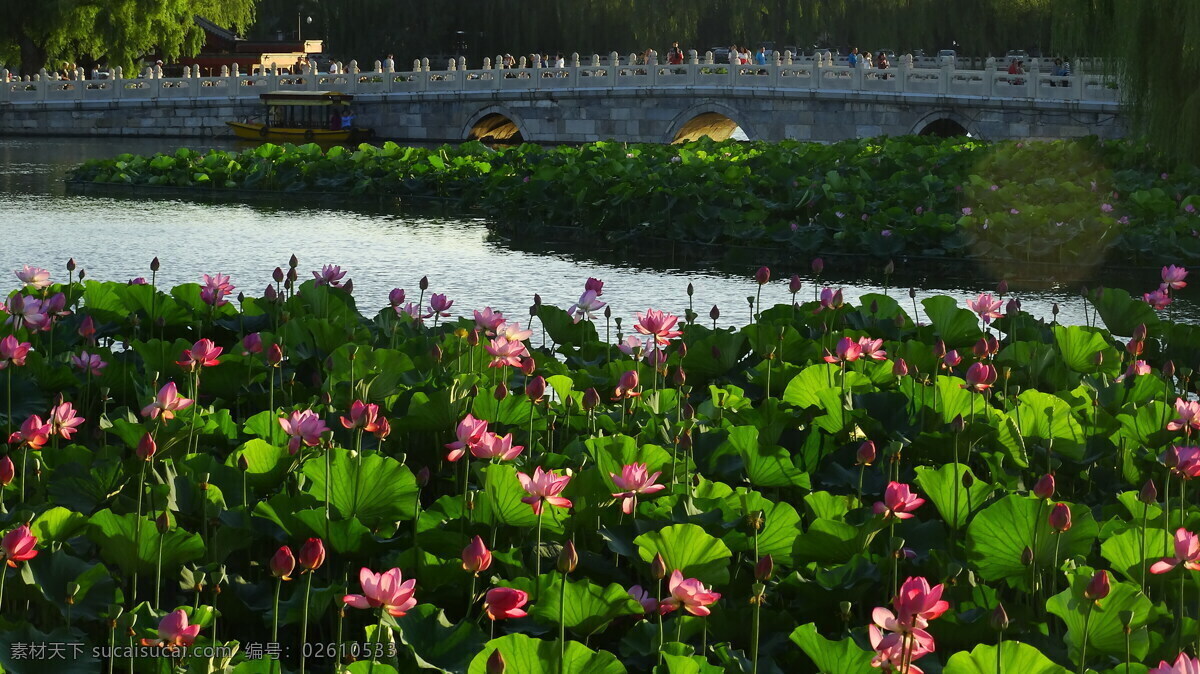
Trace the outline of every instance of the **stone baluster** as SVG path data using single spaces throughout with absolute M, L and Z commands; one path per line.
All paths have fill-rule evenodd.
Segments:
M 419 70 L 425 72 L 430 72 L 430 62 L 428 57 L 421 58 L 421 66 Z
M 186 79 L 190 79 L 192 75 L 191 68 L 185 66 L 183 70 L 182 77 Z
M 783 65 L 794 65 L 794 55 L 791 50 L 785 50 L 783 54 Z
M 776 67 L 783 65 L 783 58 L 781 54 L 777 50 L 773 52 L 774 64 Z
M 200 70 L 200 66 L 197 64 L 193 64 L 192 69 L 194 78 L 200 78 L 201 75 Z
M 714 61 L 714 56 L 712 51 L 706 51 L 703 60 L 703 64 L 708 65 L 713 65 Z
M 461 55 L 458 59 L 458 70 L 463 71 L 467 70 L 466 57 Z
M 452 58 L 448 60 L 447 71 L 457 71 L 457 63 L 455 59 Z
M 614 67 L 620 65 L 620 58 L 618 52 L 612 50 L 609 57 L 609 65 Z
M 232 77 L 236 78 L 240 76 L 240 66 L 236 62 L 232 64 L 231 71 Z
M 539 54 L 532 54 L 532 67 L 535 69 L 539 69 L 543 67 L 541 57 Z
M 412 69 L 413 67 L 413 72 L 422 72 L 421 61 L 418 59 L 414 59 Z
M 594 67 L 599 67 L 600 63 L 600 57 L 598 53 L 593 53 L 591 57 L 591 65 Z
M 350 74 L 358 74 L 361 72 L 357 62 L 357 60 L 351 60 L 348 70 Z
M 699 65 L 699 55 L 697 50 L 692 49 L 688 51 L 688 63 L 691 65 Z
M 483 70 L 492 70 L 492 62 L 489 56 L 483 59 Z
M 376 74 L 382 74 L 383 70 L 383 65 L 381 60 L 374 60 L 374 71 L 372 71 Z
M 628 64 L 632 65 L 636 63 L 637 59 L 636 53 L 630 52 L 629 57 Z M 648 60 L 652 63 L 656 63 L 657 61 L 655 52 L 651 49 Z
M 496 69 L 503 69 L 505 66 L 505 59 L 504 55 L 497 54 L 494 64 Z
M 521 56 L 517 64 L 519 69 L 527 69 L 527 56 Z
M 580 61 L 580 56 L 578 52 L 573 52 L 571 55 L 571 60 L 570 65 L 574 68 L 579 68 L 581 64 Z
M 9 77 L 10 73 L 8 69 L 4 68 L 0 68 L 0 82 L 6 82 L 10 81 Z
M 222 65 L 220 72 L 220 77 L 227 78 L 229 75 L 229 69 L 228 65 Z

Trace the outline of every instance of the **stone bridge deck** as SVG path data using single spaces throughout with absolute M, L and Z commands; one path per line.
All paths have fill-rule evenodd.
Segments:
M 1122 135 L 1118 87 L 1104 74 L 1056 76 L 1035 72 L 1015 76 L 996 69 L 992 61 L 982 70 L 912 67 L 910 60 L 885 70 L 833 65 L 830 61 L 763 65 L 683 64 L 621 65 L 614 54 L 610 65 L 467 70 L 452 62 L 451 69 L 435 71 L 417 62 L 409 72 L 370 71 L 341 74 L 266 74 L 176 78 L 146 77 L 134 79 L 51 80 L 0 82 L 0 135 L 226 136 L 225 122 L 259 114 L 259 94 L 276 91 L 337 91 L 355 95 L 356 124 L 374 129 L 381 139 L 456 141 L 472 138 L 521 139 L 537 142 L 583 142 L 605 138 L 635 142 L 669 142 L 708 135 L 727 138 L 738 126 L 751 139 L 778 140 L 787 138 L 826 141 L 885 134 L 965 132 L 985 139 L 1070 137 L 1093 134 L 1109 137 Z

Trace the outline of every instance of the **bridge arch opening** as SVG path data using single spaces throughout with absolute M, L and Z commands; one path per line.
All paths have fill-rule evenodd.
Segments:
M 485 115 L 475 122 L 468 134 L 468 140 L 477 140 L 485 142 L 506 143 L 520 143 L 524 140 L 516 122 L 502 114 L 493 112 Z
M 727 116 L 718 112 L 704 112 L 692 118 L 681 126 L 671 143 L 682 143 L 694 141 L 707 136 L 715 141 L 722 141 L 732 138 L 736 140 L 748 140 L 748 136 L 738 123 Z
M 944 138 L 964 136 L 972 136 L 968 129 L 958 121 L 947 117 L 941 117 L 928 122 L 919 130 L 918 135 L 925 136 L 935 136 Z

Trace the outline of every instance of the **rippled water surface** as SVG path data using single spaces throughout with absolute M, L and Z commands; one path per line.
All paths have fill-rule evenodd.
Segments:
M 405 287 L 415 300 L 418 279 L 428 274 L 432 291 L 445 293 L 456 302 L 451 312 L 463 312 L 489 305 L 515 315 L 525 315 L 535 291 L 547 302 L 565 308 L 577 298 L 588 275 L 606 280 L 604 295 L 619 316 L 652 306 L 680 313 L 688 307 L 687 283 L 695 285 L 694 309 L 704 317 L 714 303 L 722 309 L 722 323 L 746 322 L 749 310 L 746 298 L 755 291 L 750 269 L 722 270 L 699 268 L 649 267 L 645 262 L 614 264 L 561 253 L 517 250 L 490 236 L 482 220 L 472 217 L 438 217 L 404 212 L 386 213 L 325 208 L 203 203 L 156 199 L 103 198 L 66 195 L 60 178 L 69 167 L 88 158 L 110 157 L 123 152 L 146 153 L 171 150 L 184 143 L 197 148 L 195 141 L 106 139 L 0 139 L 0 270 L 16 268 L 25 263 L 46 267 L 58 278 L 65 275 L 64 263 L 72 256 L 92 279 L 122 280 L 149 275 L 148 263 L 156 255 L 162 262 L 159 285 L 198 281 L 201 273 L 227 272 L 238 289 L 257 296 L 269 281 L 272 270 L 296 253 L 303 273 L 327 263 L 340 264 L 353 280 L 360 308 L 368 315 L 385 302 L 392 287 Z M 1059 303 L 1061 322 L 1082 323 L 1084 309 L 1076 286 L 1018 293 L 1026 310 L 1049 317 L 1052 303 Z M 845 286 L 846 301 L 884 289 L 831 262 L 825 282 Z M 988 288 L 950 281 L 924 280 L 916 297 L 948 293 L 962 300 Z M 776 280 L 764 289 L 763 302 L 788 302 L 786 279 L 793 271 L 808 272 L 809 260 L 796 260 L 795 269 L 776 268 Z M 1173 317 L 1192 320 L 1200 314 L 1195 303 L 1184 298 L 1171 307 Z M 1132 292 L 1152 289 L 1158 279 L 1150 272 L 1146 277 L 1123 281 Z M 805 284 L 800 298 L 812 298 L 812 279 L 802 272 Z

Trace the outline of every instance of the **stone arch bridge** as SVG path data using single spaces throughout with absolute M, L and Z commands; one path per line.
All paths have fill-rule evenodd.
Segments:
M 1093 134 L 1114 138 L 1124 134 L 1117 85 L 1102 74 L 1052 75 L 1036 71 L 1014 76 L 997 69 L 990 58 L 982 70 L 962 70 L 949 63 L 933 67 L 914 67 L 910 56 L 886 70 L 834 65 L 831 61 L 791 62 L 790 55 L 769 65 L 740 66 L 693 62 L 679 65 L 636 64 L 613 53 L 604 65 L 593 55 L 592 64 L 550 68 L 535 63 L 526 67 L 466 69 L 464 63 L 451 61 L 445 71 L 415 61 L 411 71 L 395 72 L 377 65 L 373 71 L 359 71 L 354 63 L 346 74 L 227 73 L 214 77 L 163 78 L 152 71 L 129 79 L 116 72 L 106 79 L 12 81 L 0 70 L 0 135 L 66 135 L 210 137 L 228 135 L 226 121 L 248 118 L 260 112 L 259 93 L 278 91 L 337 91 L 355 95 L 356 125 L 373 128 L 378 138 L 412 141 L 461 141 L 469 139 L 569 143 L 599 140 L 668 143 L 708 136 L 722 140 L 740 131 L 751 140 L 797 139 L 830 142 L 849 138 L 907 134 L 970 135 L 984 139 L 1067 138 Z

